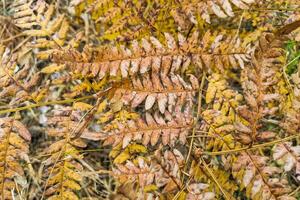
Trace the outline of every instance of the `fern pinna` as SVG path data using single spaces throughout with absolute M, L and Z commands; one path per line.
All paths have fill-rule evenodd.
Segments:
M 294 0 L 259 1 L 255 0 L 184 0 L 126 1 L 88 0 L 56 1 L 34 0 L 0 1 L 0 24 L 3 28 L 0 32 L 0 175 L 0 199 L 132 199 L 163 200 L 264 199 L 292 200 L 300 198 L 300 160 L 299 156 L 300 104 L 299 51 L 300 31 L 299 2 Z

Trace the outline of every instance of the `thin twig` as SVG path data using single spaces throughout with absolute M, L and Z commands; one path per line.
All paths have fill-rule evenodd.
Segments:
M 38 107 L 50 105 L 63 104 L 72 103 L 78 101 L 80 101 L 93 98 L 95 97 L 92 95 L 88 95 L 90 96 L 79 97 L 81 98 L 70 99 L 60 100 L 45 102 L 38 103 L 36 104 L 32 104 L 25 106 L 14 108 L 2 110 L 0 110 L 0 114 L 4 114 L 14 112 L 25 110 Z
M 202 95 L 202 89 L 203 89 L 206 76 L 206 72 L 204 72 L 204 74 L 202 76 L 201 84 L 199 89 L 198 100 L 197 114 L 196 119 L 194 122 L 191 138 L 190 144 L 189 146 L 189 150 L 186 158 L 184 170 L 182 171 L 186 171 L 187 165 L 190 158 L 193 146 L 196 130 L 196 126 L 199 120 L 201 111 L 202 98 L 201 93 Z
M 299 192 L 300 188 L 300 187 L 300 186 L 298 187 L 287 196 L 293 196 L 298 193 L 296 192 Z
M 20 33 L 18 34 L 13 36 L 9 38 L 2 40 L 0 40 L 1 44 L 2 43 L 8 42 L 15 39 L 19 37 L 25 36 L 25 34 L 24 33 Z
M 229 197 L 226 192 L 222 187 L 220 183 L 218 181 L 214 174 L 208 166 L 204 159 L 202 157 L 201 160 L 205 168 L 208 172 L 211 177 L 220 190 L 224 196 L 225 199 L 228 200 L 233 199 Z
M 300 58 L 300 55 L 297 56 L 292 60 L 288 63 L 283 66 L 283 72 L 284 78 L 289 90 L 289 95 L 290 93 L 293 97 L 293 89 L 290 82 L 287 73 L 286 75 L 286 70 L 289 65 L 295 61 Z

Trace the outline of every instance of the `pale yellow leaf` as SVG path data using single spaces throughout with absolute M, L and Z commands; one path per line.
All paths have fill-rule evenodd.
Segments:
M 42 73 L 50 74 L 61 70 L 64 69 L 64 65 L 60 65 L 52 64 L 46 67 L 41 70 Z
M 89 104 L 81 102 L 76 102 L 73 104 L 73 108 L 76 109 L 78 109 L 82 111 L 90 110 L 93 106 Z

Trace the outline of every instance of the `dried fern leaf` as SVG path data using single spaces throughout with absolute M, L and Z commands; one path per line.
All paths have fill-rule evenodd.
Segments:
M 47 88 L 36 90 L 32 92 L 36 85 L 40 80 L 41 74 L 37 72 L 31 75 L 32 71 L 30 64 L 30 60 L 26 58 L 24 60 L 25 64 L 22 65 L 21 61 L 17 54 L 13 54 L 11 55 L 10 51 L 7 47 L 2 57 L 0 65 L 0 97 L 4 100 L 9 101 L 11 105 L 28 100 L 40 101 L 39 93 Z
M 180 1 L 180 8 L 177 8 L 174 12 L 179 13 L 182 9 L 182 12 L 181 17 L 185 16 L 194 24 L 198 24 L 197 18 L 198 16 L 203 20 L 208 23 L 211 23 L 211 16 L 213 13 L 216 17 L 220 18 L 224 18 L 233 17 L 235 16 L 233 9 L 235 7 L 240 8 L 238 9 L 244 10 L 249 9 L 249 8 L 252 4 L 256 3 L 256 0 L 216 0 L 218 1 L 213 0 L 209 0 L 198 2 L 200 1 L 190 1 L 182 0 L 184 1 Z M 184 19 L 178 19 L 179 15 L 175 15 L 178 17 L 174 18 L 176 22 L 177 22 Z M 183 23 L 179 23 L 179 25 L 181 24 Z
M 242 71 L 241 80 L 245 95 L 245 99 L 248 105 L 239 107 L 238 110 L 239 114 L 249 123 L 245 124 L 237 124 L 237 129 L 249 142 L 264 141 L 274 138 L 277 134 L 274 132 L 267 132 L 261 129 L 262 125 L 261 119 L 278 114 L 283 106 L 285 101 L 285 96 L 288 90 L 286 89 L 285 82 L 280 72 L 281 68 L 284 64 L 285 59 L 284 54 L 284 50 L 282 49 L 283 41 L 271 34 L 263 34 L 259 41 L 259 44 L 255 52 L 253 60 L 254 65 L 246 68 Z
M 45 1 L 41 0 L 37 1 L 26 0 L 22 1 L 17 1 L 11 5 L 11 9 L 13 13 L 13 18 L 15 25 L 19 27 L 23 30 L 23 34 L 33 37 L 38 37 L 31 44 L 27 44 L 28 47 L 40 49 L 41 52 L 37 52 L 39 57 L 47 57 L 45 54 L 49 55 L 54 49 L 60 47 L 64 45 L 67 38 L 67 34 L 69 29 L 69 24 L 66 18 L 63 14 L 59 14 L 55 9 L 55 5 L 48 5 Z M 46 51 L 46 49 L 53 49 L 50 51 Z
M 199 86 L 197 78 L 192 75 L 189 76 L 191 84 L 182 79 L 179 75 L 173 74 L 169 76 L 167 75 L 167 71 L 163 71 L 166 73 L 160 72 L 162 73 L 152 72 L 150 76 L 150 74 L 146 74 L 141 78 L 137 77 L 133 77 L 124 84 L 117 88 L 111 101 L 111 103 L 122 101 L 124 105 L 129 105 L 133 108 L 137 107 L 145 100 L 145 110 L 151 109 L 157 101 L 157 106 L 159 110 L 162 114 L 167 110 L 170 112 L 179 112 L 185 104 L 190 107 L 192 103 Z
M 190 185 L 196 184 L 200 184 L 207 183 L 204 185 L 206 185 L 204 189 L 207 191 L 209 196 L 213 194 L 216 198 L 220 197 L 224 195 L 220 190 L 220 189 L 212 179 L 209 174 L 208 172 L 199 161 L 195 160 L 192 160 L 191 166 L 189 170 L 189 174 L 191 175 L 193 184 Z M 220 185 L 228 197 L 234 198 L 233 195 L 238 189 L 239 188 L 236 182 L 230 179 L 231 174 L 230 170 L 227 169 L 230 169 L 222 166 L 213 165 L 211 162 L 211 167 L 210 169 Z M 213 193 L 211 192 L 209 191 L 213 191 Z M 189 192 L 187 196 L 189 196 Z
M 80 148 L 86 147 L 86 143 L 80 138 L 74 138 L 74 131 L 78 125 L 81 126 L 83 125 L 79 123 L 81 117 L 79 112 L 72 112 L 72 109 L 68 108 L 63 109 L 54 111 L 54 115 L 48 120 L 48 126 L 47 133 L 51 136 L 55 136 L 59 138 L 48 147 L 45 151 L 45 155 L 50 155 L 44 162 L 46 169 L 44 175 L 44 195 L 53 200 L 64 199 L 79 199 L 77 192 L 81 190 L 81 183 L 83 180 L 82 172 L 83 168 L 79 160 L 81 160 L 82 156 L 79 151 Z
M 48 199 L 79 199 L 77 195 L 76 196 L 76 191 L 79 191 L 81 188 L 80 184 L 83 178 L 82 177 L 81 172 L 83 169 L 80 163 L 74 159 L 80 159 L 79 152 L 71 145 L 66 143 L 68 141 L 61 140 L 53 144 L 49 148 L 52 150 L 46 152 L 52 154 L 51 158 L 46 160 L 46 165 L 47 169 L 44 175 L 46 180 L 45 185 L 45 195 L 49 197 Z M 61 142 L 63 145 L 58 146 Z M 55 144 L 58 147 L 54 147 Z
M 25 158 L 25 154 L 29 154 L 29 143 L 31 139 L 31 135 L 25 126 L 20 122 L 11 118 L 1 118 L 0 121 L 0 176 L 0 187 L 1 191 L 0 194 L 2 200 L 11 199 L 15 199 L 18 194 L 16 193 L 18 189 L 25 189 L 27 186 L 27 179 L 25 175 L 24 168 L 21 162 Z
M 165 13 L 163 12 L 169 10 L 164 8 L 157 10 L 158 9 L 153 9 L 155 5 L 159 6 L 158 2 L 134 1 L 128 1 L 126 2 L 117 0 L 113 2 L 105 0 L 94 0 L 92 1 L 73 1 L 70 8 L 76 17 L 81 17 L 84 12 L 87 17 L 92 19 L 90 23 L 94 24 L 100 34 L 100 40 L 120 40 L 124 41 L 139 38 L 141 38 L 150 34 L 152 30 L 156 30 L 160 23 L 158 20 L 159 15 Z M 99 29 L 99 25 L 101 25 L 102 30 Z
M 282 173 L 281 169 L 268 163 L 269 159 L 267 156 L 251 155 L 248 153 L 242 153 L 237 159 L 232 167 L 233 171 L 233 176 L 242 184 L 242 188 L 246 188 L 246 197 L 253 199 L 260 199 L 264 200 L 271 199 L 286 199 L 284 198 L 292 199 L 296 199 L 292 197 L 288 197 L 288 195 L 292 190 L 290 186 L 286 177 L 282 177 L 278 178 L 278 174 Z
M 213 137 L 213 139 L 209 139 L 205 147 L 207 149 L 211 149 L 215 151 L 223 150 L 233 148 L 237 145 L 234 141 L 235 139 L 235 123 L 240 120 L 238 116 L 234 110 L 240 105 L 243 98 L 241 94 L 231 88 L 228 81 L 220 73 L 214 73 L 208 77 L 208 81 L 209 81 L 205 98 L 205 102 L 209 107 L 202 112 L 203 120 L 203 131 L 208 130 L 208 135 Z
M 213 192 L 205 191 L 205 190 L 209 188 L 209 184 L 199 183 L 191 183 L 187 188 L 188 192 L 186 196 L 186 200 L 211 200 L 215 199 L 215 194 Z
M 230 38 L 224 39 L 222 35 L 214 36 L 208 31 L 200 41 L 198 32 L 194 32 L 190 38 L 186 39 L 179 34 L 177 42 L 174 37 L 165 32 L 165 39 L 166 45 L 164 45 L 156 38 L 150 36 L 149 40 L 143 38 L 140 42 L 136 41 L 131 42 L 131 47 L 120 46 L 120 48 L 114 46 L 98 49 L 85 48 L 82 53 L 72 49 L 57 51 L 51 56 L 54 63 L 61 64 L 65 64 L 72 72 L 79 73 L 85 76 L 97 77 L 99 79 L 103 79 L 106 75 L 112 78 L 120 77 L 121 78 L 127 78 L 138 73 L 142 75 L 150 71 L 154 72 L 165 71 L 162 73 L 176 72 L 187 69 L 189 65 L 195 65 L 201 69 L 205 68 L 211 68 L 222 71 L 226 67 L 232 66 L 235 67 L 239 66 L 243 68 L 248 59 L 248 50 L 242 47 L 234 46 L 235 43 L 227 43 L 232 40 Z M 224 43 L 221 42 L 223 39 Z
M 190 113 L 181 113 L 179 112 L 174 115 L 174 117 L 167 111 L 165 111 L 164 115 L 161 115 L 157 112 L 153 115 L 147 112 L 144 119 L 140 118 L 135 120 L 130 120 L 123 124 L 119 123 L 116 128 L 111 129 L 112 127 L 108 125 L 104 130 L 109 129 L 103 134 L 104 140 L 104 144 L 107 145 L 111 144 L 115 146 L 121 142 L 124 149 L 131 141 L 141 141 L 145 145 L 151 144 L 153 146 L 157 144 L 160 138 L 161 138 L 163 146 L 168 144 L 174 146 L 177 140 L 184 144 L 186 142 L 186 138 L 189 133 L 189 131 L 192 127 L 193 120 Z
M 299 145 L 295 146 L 290 142 L 285 142 L 287 143 L 278 144 L 274 146 L 273 151 L 273 159 L 282 166 L 285 172 L 293 171 L 295 175 L 295 176 L 299 181 L 300 177 L 300 147 Z
M 194 25 L 199 25 L 201 28 L 204 23 L 211 23 L 211 18 L 216 19 L 216 20 L 230 17 L 235 19 L 234 9 L 243 10 L 248 10 L 252 4 L 256 4 L 257 1 L 253 0 L 219 0 L 191 1 L 184 0 L 178 1 L 171 0 L 165 1 L 155 1 L 151 2 L 145 1 L 113 1 L 101 1 L 95 0 L 93 1 L 73 1 L 71 4 L 71 8 L 75 15 L 79 17 L 84 13 L 88 13 L 88 16 L 92 19 L 96 26 L 101 24 L 102 30 L 98 30 L 101 34 L 101 39 L 114 40 L 120 40 L 124 41 L 132 39 L 141 38 L 148 35 L 152 32 L 158 35 L 162 32 L 169 31 L 173 33 L 177 31 L 187 32 Z
M 172 151 L 168 151 L 161 152 L 157 150 L 150 160 L 142 157 L 138 157 L 132 161 L 128 160 L 125 164 L 117 164 L 113 169 L 112 175 L 122 184 L 129 182 L 136 182 L 140 187 L 140 195 L 143 197 L 151 197 L 151 195 L 153 199 L 156 192 L 160 193 L 165 194 L 171 193 L 179 189 L 181 185 L 180 180 L 180 168 L 184 161 L 183 155 L 176 149 Z

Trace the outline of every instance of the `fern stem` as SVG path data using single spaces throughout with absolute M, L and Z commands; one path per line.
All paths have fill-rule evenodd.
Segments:
M 256 11 L 261 12 L 259 11 L 266 12 L 270 12 L 275 11 L 279 12 L 294 11 L 300 11 L 300 8 L 255 8 L 247 10 L 251 12 L 254 11 L 254 12 Z M 236 11 L 239 12 L 240 12 L 240 10 Z
M 226 192 L 222 187 L 220 183 L 219 183 L 217 179 L 211 170 L 208 166 L 204 159 L 202 157 L 201 160 L 205 168 L 208 172 L 211 177 L 216 184 L 223 194 L 225 199 L 228 200 L 233 199 L 229 197 Z
M 201 111 L 202 97 L 202 90 L 204 86 L 204 84 L 206 77 L 206 72 L 204 72 L 202 76 L 201 84 L 198 92 L 199 92 L 198 96 L 198 100 L 197 113 L 196 120 L 194 122 L 191 138 L 188 154 L 186 158 L 184 170 L 182 171 L 186 171 L 187 167 L 187 164 L 190 158 L 193 146 L 196 130 L 196 126 L 199 120 Z
M 269 142 L 264 143 L 251 146 L 252 147 L 246 147 L 235 149 L 227 150 L 223 151 L 209 152 L 202 152 L 202 154 L 206 155 L 215 156 L 227 154 L 230 154 L 239 152 L 249 150 L 255 150 L 255 149 L 264 147 L 269 146 L 287 141 L 292 140 L 296 138 L 300 137 L 300 134 L 296 134 L 298 135 L 294 135 L 290 136 L 280 139 Z
M 177 200 L 183 192 L 185 190 L 186 190 L 193 177 L 192 175 L 191 178 L 190 176 L 187 182 L 183 188 L 176 194 L 172 200 Z M 187 177 L 188 174 L 185 172 L 184 173 Z
M 300 55 L 297 56 L 292 60 L 288 63 L 283 66 L 283 70 L 281 71 L 283 71 L 283 75 L 286 83 L 288 87 L 290 93 L 289 93 L 293 99 L 294 96 L 293 89 L 293 88 L 289 80 L 288 76 L 286 72 L 287 67 L 295 61 L 299 59 L 300 57 Z
M 64 194 L 64 186 L 63 186 L 65 175 L 65 165 L 66 161 L 65 160 L 61 161 L 64 163 L 60 166 L 61 173 L 60 171 L 61 174 L 60 179 L 60 194 L 59 194 L 61 199 L 64 199 L 63 192 Z M 65 151 L 66 144 L 64 147 L 64 153 Z
M 9 42 L 19 37 L 25 36 L 25 34 L 24 33 L 20 33 L 11 37 L 0 41 L 2 43 Z
M 296 195 L 299 191 L 300 190 L 300 186 L 298 187 L 287 196 L 292 196 Z
M 14 112 L 25 110 L 38 107 L 50 105 L 61 104 L 65 104 L 88 99 L 95 98 L 94 95 L 88 95 L 90 96 L 86 96 L 74 99 L 69 99 L 53 101 L 37 103 L 38 104 L 31 104 L 26 106 L 14 108 L 2 110 L 0 110 L 0 115 L 3 114 Z

